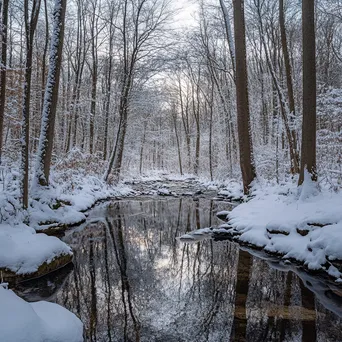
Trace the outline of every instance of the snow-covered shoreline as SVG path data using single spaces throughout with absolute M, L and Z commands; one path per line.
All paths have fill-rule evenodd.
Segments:
M 271 254 L 278 255 L 282 260 L 293 261 L 303 265 L 309 272 L 323 272 L 334 278 L 338 282 L 342 282 L 342 193 L 323 188 L 319 190 L 308 181 L 299 189 L 295 181 L 278 185 L 262 184 L 257 184 L 253 187 L 251 199 L 247 202 L 240 204 L 230 212 L 218 213 L 221 218 L 226 216 L 226 223 L 209 231 L 203 230 L 190 233 L 182 237 L 184 240 L 197 241 L 201 232 L 217 239 L 229 238 L 242 244 L 259 249 Z
M 304 188 L 298 190 L 294 183 L 292 186 L 282 187 L 267 187 L 260 190 L 255 190 L 253 199 L 235 208 L 228 216 L 229 232 L 235 235 L 236 240 L 263 248 L 267 252 L 281 255 L 282 259 L 295 260 L 303 264 L 308 270 L 315 271 L 322 270 L 340 281 L 342 268 L 342 252 L 341 248 L 342 242 L 342 194 L 322 189 L 318 192 L 302 194 L 308 190 Z M 225 226 L 216 230 L 219 232 L 225 230 Z

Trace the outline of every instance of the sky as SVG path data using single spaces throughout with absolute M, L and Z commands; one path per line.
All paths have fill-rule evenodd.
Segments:
M 175 8 L 179 9 L 179 13 L 175 16 L 175 26 L 180 27 L 184 27 L 193 26 L 195 23 L 194 17 L 198 8 L 198 4 L 196 1 L 188 0 L 174 0 L 173 3 Z

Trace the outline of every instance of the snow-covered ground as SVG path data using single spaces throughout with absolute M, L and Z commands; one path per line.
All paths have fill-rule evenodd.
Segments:
M 46 341 L 53 342 L 79 342 L 83 341 L 83 324 L 75 315 L 57 304 L 42 301 L 34 303 L 27 303 L 10 290 L 5 289 L 0 283 L 0 340 L 6 342 L 42 342 Z
M 277 254 L 286 260 L 296 260 L 312 271 L 323 270 L 341 282 L 342 270 L 342 193 L 323 188 L 318 189 L 310 180 L 306 180 L 303 186 L 298 188 L 295 181 L 277 185 L 264 183 L 256 183 L 252 191 L 252 199 L 236 207 L 230 212 L 225 213 L 227 222 L 221 226 L 210 230 L 210 235 L 218 237 L 225 234 L 237 241 L 263 249 L 267 252 Z M 200 232 L 194 232 L 183 236 L 184 240 L 197 241 Z M 219 213 L 222 218 L 224 213 Z M 208 231 L 202 232 L 207 235 Z

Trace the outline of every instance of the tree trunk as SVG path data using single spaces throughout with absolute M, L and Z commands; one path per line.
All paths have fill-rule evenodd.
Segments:
M 313 181 L 317 181 L 316 164 L 316 60 L 315 27 L 315 1 L 311 0 L 302 0 L 302 26 L 303 48 L 303 113 L 302 136 L 301 173 L 300 171 L 299 186 L 304 182 L 305 169 L 310 174 Z
M 251 136 L 250 119 L 248 97 L 247 65 L 246 60 L 245 22 L 244 13 L 244 0 L 233 0 L 234 14 L 234 28 L 236 52 L 236 90 L 237 112 L 238 131 L 240 156 L 240 165 L 242 174 L 244 194 L 248 194 L 252 182 L 256 177 L 253 159 L 253 153 Z
M 142 173 L 143 161 L 144 148 L 146 137 L 146 133 L 147 123 L 145 122 L 143 126 L 143 135 L 141 143 L 140 152 L 140 158 L 139 167 L 139 171 L 140 175 Z
M 220 6 L 223 14 L 225 27 L 228 45 L 229 46 L 229 50 L 232 62 L 233 72 L 233 77 L 235 81 L 236 75 L 236 56 L 234 43 L 232 33 L 229 15 L 227 8 L 224 2 L 224 0 L 219 0 L 220 2 Z
M 22 176 L 20 187 L 21 188 L 22 204 L 25 210 L 28 206 L 28 193 L 29 171 L 29 146 L 30 138 L 29 134 L 30 130 L 30 102 L 31 88 L 32 66 L 33 44 L 33 39 L 38 19 L 40 6 L 40 0 L 35 0 L 32 5 L 31 17 L 29 19 L 29 5 L 28 0 L 24 0 L 25 33 L 26 39 L 26 51 L 25 74 L 25 81 L 23 97 L 22 118 L 21 151 L 21 170 Z
M 2 23 L 1 21 L 2 29 L 1 53 L 0 68 L 0 166 L 1 164 L 2 152 L 3 142 L 3 138 L 4 116 L 5 112 L 6 94 L 6 79 L 7 57 L 7 38 L 8 12 L 9 0 L 3 0 L 2 17 Z
M 181 155 L 180 140 L 177 125 L 177 116 L 175 110 L 177 109 L 173 108 L 172 109 L 172 114 L 174 126 L 176 139 L 177 145 L 178 157 L 180 173 L 182 176 L 183 174 L 182 162 Z
M 109 114 L 110 110 L 111 94 L 112 71 L 113 60 L 112 56 L 113 50 L 113 24 L 111 20 L 110 27 L 110 37 L 108 61 L 107 80 L 106 98 L 105 111 L 105 125 L 104 142 L 103 155 L 103 159 L 106 160 L 107 158 L 107 154 L 108 134 L 108 130 Z
M 282 48 L 284 59 L 287 85 L 289 106 L 289 119 L 291 126 L 292 126 L 295 120 L 295 104 L 293 87 L 292 76 L 292 71 L 288 49 L 287 44 L 287 40 L 285 24 L 284 4 L 283 0 L 279 0 L 279 16 L 281 39 Z M 297 142 L 297 138 L 295 128 L 291 127 L 291 133 L 294 151 L 296 151 L 296 156 L 298 155 Z M 299 167 L 299 160 L 293 165 L 292 173 L 299 173 Z M 295 164 L 298 164 L 296 168 Z
M 54 136 L 54 131 L 58 97 L 59 84 L 62 55 L 64 32 L 65 13 L 67 0 L 58 0 L 55 4 L 53 15 L 53 30 L 51 40 L 48 77 L 45 91 L 39 145 L 35 175 L 34 185 L 48 186 L 49 182 L 49 178 Z

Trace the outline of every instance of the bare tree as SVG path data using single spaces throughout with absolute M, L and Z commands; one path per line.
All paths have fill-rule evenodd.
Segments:
M 103 178 L 107 181 L 112 170 L 115 182 L 119 179 L 122 165 L 126 134 L 127 131 L 131 92 L 135 80 L 137 64 L 153 53 L 151 50 L 152 43 L 162 32 L 162 27 L 167 20 L 171 13 L 167 11 L 167 2 L 163 1 L 159 2 L 146 0 L 139 0 L 131 2 L 125 0 L 123 6 L 121 31 L 123 48 L 120 98 L 118 107 L 119 115 L 119 122 L 116 140 Z M 159 49 L 155 45 L 152 49 Z M 163 46 L 162 42 L 159 46 Z

